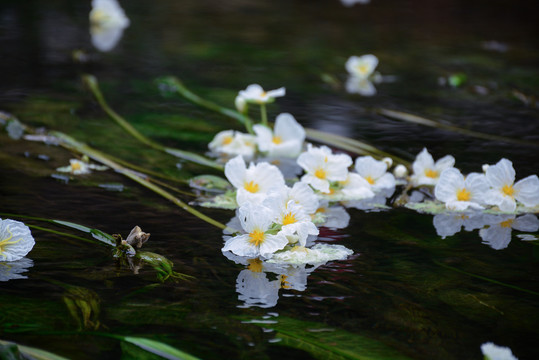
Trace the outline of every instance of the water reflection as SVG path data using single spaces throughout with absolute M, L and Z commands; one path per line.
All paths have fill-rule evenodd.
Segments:
M 480 228 L 479 235 L 483 243 L 488 245 L 493 249 L 498 250 L 505 249 L 510 243 L 513 230 L 524 232 L 535 232 L 539 231 L 539 220 L 534 214 L 527 214 L 519 216 L 508 214 L 496 215 L 477 212 L 468 212 L 464 213 L 448 213 L 435 215 L 432 221 L 438 235 L 444 239 L 448 236 L 452 236 L 459 232 L 464 228 L 465 231 L 472 231 Z M 522 240 L 536 240 L 526 237 Z
M 23 258 L 17 261 L 7 262 L 0 262 L 0 281 L 4 281 L 4 282 L 15 279 L 27 279 L 28 277 L 21 274 L 28 271 L 33 265 L 33 261 L 27 258 Z

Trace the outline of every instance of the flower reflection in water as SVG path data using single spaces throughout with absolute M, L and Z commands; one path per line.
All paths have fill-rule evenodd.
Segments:
M 524 232 L 535 232 L 539 231 L 539 220 L 534 214 L 527 214 L 519 216 L 512 214 L 502 214 L 500 215 L 486 214 L 479 212 L 467 212 L 465 213 L 447 213 L 435 215 L 432 221 L 438 235 L 444 238 L 448 236 L 452 236 L 461 231 L 462 227 L 467 231 L 472 231 L 480 228 L 479 235 L 482 239 L 482 243 L 489 245 L 492 249 L 498 250 L 505 249 L 509 244 L 511 240 L 512 230 Z M 535 237 L 520 237 L 525 240 L 535 240 Z
M 33 261 L 27 258 L 23 258 L 16 261 L 8 262 L 0 262 L 0 281 L 7 281 L 15 279 L 27 279 L 28 277 L 21 274 L 28 271 L 33 265 Z

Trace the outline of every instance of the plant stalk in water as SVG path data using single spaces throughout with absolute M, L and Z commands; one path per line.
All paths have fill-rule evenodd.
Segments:
M 166 147 L 151 140 L 142 134 L 137 130 L 128 122 L 111 108 L 107 103 L 99 87 L 97 79 L 92 75 L 83 75 L 82 78 L 83 82 L 91 92 L 101 107 L 107 114 L 112 119 L 129 134 L 142 143 L 152 148 L 192 162 L 214 168 L 219 170 L 223 170 L 222 166 L 214 161 L 206 158 L 200 155 L 179 149 Z

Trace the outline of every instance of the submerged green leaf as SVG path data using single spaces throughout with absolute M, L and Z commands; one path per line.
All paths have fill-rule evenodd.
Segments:
M 359 359 L 364 360 L 371 359 L 375 360 L 386 359 L 408 359 L 408 358 L 381 342 L 370 338 L 338 329 L 329 328 L 326 324 L 303 321 L 289 318 L 279 317 L 276 323 L 268 324 L 252 322 L 255 324 L 262 327 L 274 329 L 276 333 L 275 337 L 282 340 L 275 344 L 300 349 L 310 353 L 314 358 L 321 359 Z
M 208 208 L 216 208 L 230 210 L 235 210 L 238 206 L 236 200 L 236 191 L 228 191 L 227 193 L 218 195 L 214 197 L 208 198 L 202 198 L 196 203 L 200 206 Z
M 175 360 L 197 360 L 198 358 L 185 352 L 164 343 L 157 341 L 145 338 L 133 337 L 118 337 L 122 340 L 131 344 L 135 345 L 144 350 L 151 353 L 159 356 L 166 359 Z
M 221 177 L 213 175 L 200 175 L 194 177 L 190 180 L 189 185 L 193 188 L 204 191 L 213 192 L 223 192 L 229 190 L 233 188 L 231 184 L 225 179 Z
M 0 350 L 0 354 L 1 358 L 6 360 L 11 359 L 17 360 L 22 359 L 43 360 L 68 360 L 68 359 L 54 354 L 43 350 L 18 344 L 11 342 L 0 340 L 0 346 L 3 346 L 4 348 Z M 18 353 L 24 356 L 19 358 L 17 353 L 14 349 L 14 346 L 18 348 Z

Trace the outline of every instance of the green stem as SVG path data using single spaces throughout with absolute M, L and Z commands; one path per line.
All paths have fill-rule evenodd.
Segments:
M 111 108 L 106 102 L 102 93 L 99 87 L 97 79 L 92 75 L 83 75 L 82 79 L 94 96 L 101 107 L 109 116 L 113 120 L 129 134 L 142 143 L 157 150 L 162 151 L 183 159 L 220 170 L 224 170 L 222 166 L 216 162 L 194 153 L 189 152 L 179 149 L 165 147 L 151 140 L 143 135 L 128 122 Z
M 226 229 L 225 225 L 207 216 L 188 205 L 168 192 L 162 189 L 158 186 L 143 178 L 134 172 L 126 168 L 125 168 L 113 161 L 106 155 L 96 150 L 91 148 L 85 144 L 79 142 L 67 135 L 59 132 L 51 132 L 51 134 L 62 141 L 61 145 L 69 149 L 86 155 L 90 158 L 111 168 L 120 174 L 125 176 L 165 198 L 181 208 L 202 220 L 207 222 L 221 229 Z
M 266 104 L 265 103 L 261 103 L 260 105 L 261 119 L 261 124 L 267 127 L 269 127 L 268 122 L 267 115 Z
M 509 143 L 514 143 L 522 145 L 539 146 L 539 143 L 525 140 L 517 139 L 491 134 L 483 133 L 458 127 L 456 126 L 444 124 L 436 121 L 411 114 L 387 109 L 377 109 L 377 112 L 387 117 L 394 119 L 436 128 L 453 132 L 472 137 L 493 141 L 499 141 Z
M 444 264 L 435 260 L 433 260 L 434 263 L 444 268 L 464 274 L 492 283 L 506 287 L 523 292 L 534 295 L 539 296 L 539 293 L 533 291 L 509 284 L 504 283 L 499 281 L 482 276 L 473 274 L 457 268 Z

